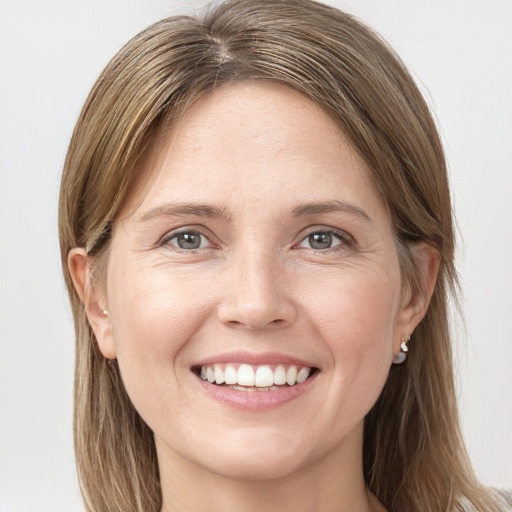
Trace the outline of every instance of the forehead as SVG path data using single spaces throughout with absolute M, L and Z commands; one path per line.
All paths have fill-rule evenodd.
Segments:
M 329 115 L 304 95 L 286 86 L 271 82 L 254 81 L 222 86 L 193 104 L 169 131 L 158 136 L 139 165 L 140 179 L 131 192 L 124 211 L 130 214 L 146 210 L 156 204 L 170 201 L 208 203 L 214 202 L 235 210 L 239 206 L 264 204 L 279 197 L 279 205 L 284 206 L 288 202 L 324 200 L 339 195 L 342 200 L 363 202 L 367 208 L 383 207 L 383 203 L 374 185 L 369 168 Z

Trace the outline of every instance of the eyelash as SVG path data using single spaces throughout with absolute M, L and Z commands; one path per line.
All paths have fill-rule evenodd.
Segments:
M 158 243 L 158 247 L 171 246 L 174 251 L 187 253 L 196 253 L 202 249 L 216 247 L 210 240 L 211 239 L 200 231 L 193 229 L 184 229 L 166 234 Z M 318 234 L 328 234 L 333 235 L 342 243 L 325 249 L 316 249 L 309 247 L 310 250 L 320 253 L 326 253 L 337 252 L 347 248 L 352 248 L 356 246 L 356 242 L 352 236 L 345 232 L 334 228 L 326 228 L 316 227 L 312 229 L 302 237 L 300 242 L 293 247 L 295 248 L 300 247 L 300 245 L 313 235 Z M 209 241 L 210 247 L 200 247 L 196 249 L 184 249 L 169 243 L 174 239 L 183 234 L 190 234 L 197 235 Z
M 200 231 L 195 229 L 181 229 L 181 230 L 173 232 L 167 234 L 158 242 L 158 246 L 161 247 L 167 246 L 167 247 L 171 246 L 173 248 L 170 250 L 174 250 L 178 252 L 191 253 L 196 253 L 200 250 L 205 248 L 200 247 L 196 249 L 184 249 L 174 245 L 170 244 L 171 240 L 176 239 L 180 235 L 186 234 L 190 234 L 197 235 L 205 239 L 212 245 L 215 247 L 210 240 L 211 239 Z
M 349 248 L 353 248 L 356 246 L 356 242 L 352 236 L 345 232 L 334 228 L 329 228 L 315 227 L 302 237 L 300 244 L 299 242 L 299 246 L 311 236 L 317 234 L 327 234 L 334 235 L 341 243 L 332 247 L 324 249 L 320 249 L 308 248 L 318 253 L 328 253 L 337 252 Z

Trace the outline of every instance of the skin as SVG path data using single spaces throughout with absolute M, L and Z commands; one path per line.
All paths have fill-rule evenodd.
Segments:
M 414 296 L 402 282 L 392 227 L 385 205 L 372 182 L 370 171 L 327 114 L 299 93 L 276 83 L 246 83 L 221 87 L 192 106 L 171 132 L 157 141 L 140 165 L 141 181 L 135 185 L 115 225 L 103 289 L 93 286 L 84 248 L 71 250 L 69 266 L 104 357 L 117 359 L 126 388 L 135 407 L 154 432 L 162 480 L 163 510 L 343 512 L 384 510 L 374 497 L 366 494 L 361 461 L 363 420 L 384 387 L 394 353 L 399 353 L 401 336 L 409 336 L 424 315 L 435 283 L 438 261 L 436 250 L 421 242 L 412 248 L 421 273 L 419 292 Z M 270 351 L 299 357 L 320 370 L 303 395 L 279 407 L 262 411 L 240 410 L 218 403 L 200 388 L 190 368 L 199 361 L 235 349 L 257 354 Z M 228 218 L 189 214 L 162 215 L 155 208 L 178 204 L 210 205 L 224 211 Z M 177 247 L 176 230 L 203 233 L 200 247 L 193 251 Z M 351 206 L 338 211 L 308 211 L 296 216 L 292 211 L 305 203 L 330 203 L 340 201 Z M 336 230 L 331 247 L 322 249 L 312 243 L 310 234 Z

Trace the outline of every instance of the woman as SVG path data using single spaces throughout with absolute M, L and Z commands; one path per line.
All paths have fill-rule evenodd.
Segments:
M 75 317 L 77 352 L 75 395 L 75 442 L 81 486 L 89 511 L 254 510 L 398 511 L 505 510 L 505 503 L 477 483 L 468 462 L 457 422 L 446 302 L 455 285 L 451 209 L 443 151 L 427 106 L 399 59 L 374 33 L 344 13 L 320 4 L 298 0 L 277 2 L 236 0 L 223 3 L 200 20 L 177 16 L 153 25 L 130 41 L 105 69 L 88 98 L 70 144 L 61 187 L 60 228 L 62 259 Z

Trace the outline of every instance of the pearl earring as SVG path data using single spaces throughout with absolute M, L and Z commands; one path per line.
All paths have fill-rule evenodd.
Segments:
M 410 335 L 407 339 L 406 341 L 405 336 L 401 338 L 400 352 L 398 354 L 394 354 L 392 362 L 395 364 L 401 364 L 406 360 L 407 356 L 408 348 L 407 344 L 410 340 Z

